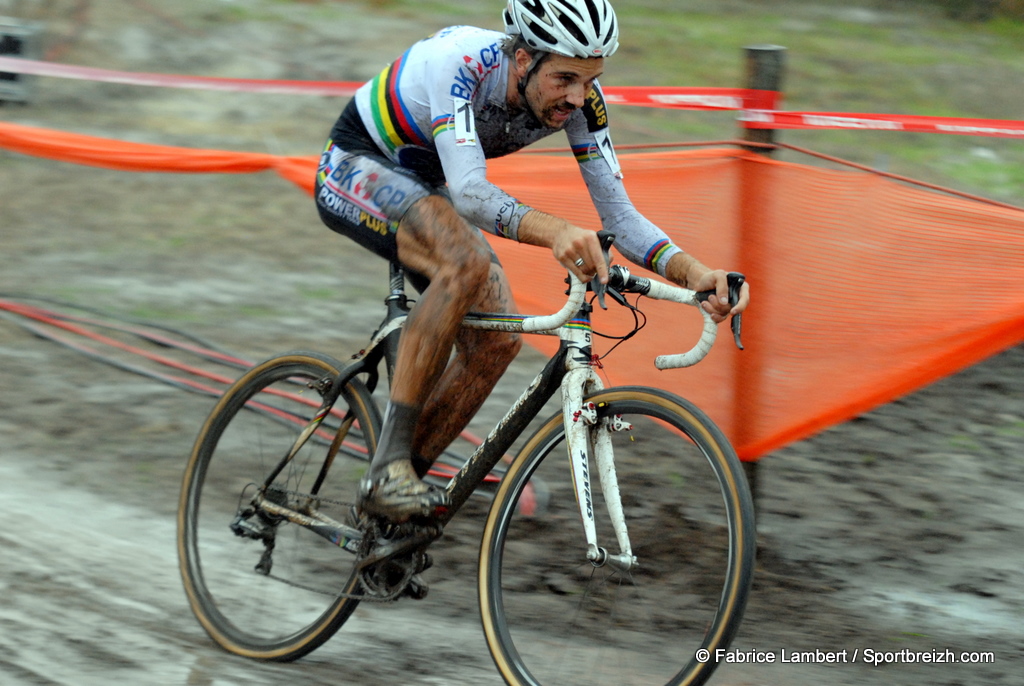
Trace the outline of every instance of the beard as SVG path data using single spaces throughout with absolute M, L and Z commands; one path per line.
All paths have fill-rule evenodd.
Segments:
M 570 115 L 578 108 L 567 101 L 550 105 L 542 109 L 538 118 L 546 127 L 557 129 L 562 129 L 568 123 Z

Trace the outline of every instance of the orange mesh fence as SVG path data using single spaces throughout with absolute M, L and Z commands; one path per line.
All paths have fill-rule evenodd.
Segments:
M 73 163 L 124 171 L 183 173 L 249 173 L 270 170 L 280 170 L 286 179 L 297 181 L 296 166 L 310 169 L 304 176 L 311 177 L 317 161 L 306 157 L 284 157 L 260 153 L 189 149 L 171 146 L 127 142 L 8 123 L 0 121 L 0 147 L 24 154 Z M 312 177 L 308 186 L 312 189 Z
M 628 190 L 638 208 L 706 264 L 744 271 L 753 287 L 753 304 L 744 319 L 745 352 L 735 350 L 726 329 L 708 359 L 691 369 L 658 372 L 653 365 L 655 355 L 688 350 L 699 331 L 699 315 L 688 308 L 651 302 L 642 305 L 650 320 L 645 330 L 609 356 L 604 373 L 609 384 L 648 384 L 675 391 L 701 405 L 728 434 L 747 461 L 959 370 L 1024 339 L 1024 211 L 954 198 L 863 172 L 829 170 L 771 160 L 735 148 L 621 155 Z M 238 173 L 271 170 L 311 192 L 316 158 L 200 150 L 127 143 L 0 123 L 0 147 L 31 155 L 122 170 Z M 520 155 L 491 161 L 491 179 L 529 204 L 595 228 L 599 225 L 572 156 Z M 493 239 L 524 313 L 551 313 L 563 302 L 563 272 L 544 251 Z M 596 330 L 617 335 L 630 331 L 633 318 L 616 306 L 593 316 Z M 547 351 L 557 343 L 550 337 L 531 336 L 530 342 Z M 597 339 L 596 352 L 607 352 L 612 343 Z
M 829 170 L 775 161 L 736 149 L 621 155 L 627 186 L 634 203 L 683 247 L 708 264 L 743 271 L 752 285 L 752 308 L 744 317 L 745 352 L 735 350 L 725 329 L 709 358 L 693 369 L 658 372 L 653 366 L 654 355 L 684 351 L 693 342 L 699 315 L 657 302 L 643 305 L 651 318 L 646 330 L 608 358 L 606 373 L 612 384 L 648 384 L 672 390 L 698 403 L 727 432 L 743 459 L 750 460 L 950 374 L 1024 339 L 1024 211 L 992 206 L 913 187 L 868 173 Z M 514 191 L 523 202 L 598 226 L 572 158 L 512 157 L 492 163 L 495 182 Z M 561 271 L 544 259 L 523 254 L 531 249 L 494 240 L 523 310 L 551 311 L 559 299 Z M 594 323 L 599 330 L 625 332 L 629 324 L 620 313 L 612 319 L 599 312 Z
M 1024 340 L 1024 211 L 987 205 L 912 187 L 867 173 L 825 170 L 749 157 L 743 163 L 749 174 L 742 200 L 744 260 L 758 289 L 758 308 L 746 325 L 752 360 L 745 360 L 741 392 L 753 392 L 732 424 L 745 457 L 753 457 L 925 385 Z

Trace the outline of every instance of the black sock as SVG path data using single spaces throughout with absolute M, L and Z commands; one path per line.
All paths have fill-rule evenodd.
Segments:
M 429 470 L 432 465 L 427 459 L 417 454 L 412 454 L 411 461 L 414 469 L 418 477 L 422 480 Z
M 371 465 L 371 472 L 378 472 L 384 467 L 392 462 L 403 459 L 408 460 L 412 458 L 412 444 L 417 422 L 421 413 L 421 407 L 393 402 L 389 402 L 385 412 L 381 434 Z

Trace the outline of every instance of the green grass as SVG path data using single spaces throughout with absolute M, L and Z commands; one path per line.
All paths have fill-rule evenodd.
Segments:
M 266 306 L 254 305 L 243 305 L 234 306 L 234 311 L 245 319 L 272 318 L 278 318 L 282 316 L 283 312 L 279 309 Z
M 973 437 L 965 434 L 958 434 L 951 436 L 948 440 L 950 445 L 956 448 L 973 452 L 979 452 L 983 450 L 983 446 Z
M 138 320 L 150 322 L 199 323 L 204 322 L 204 317 L 191 308 L 177 307 L 165 307 L 149 305 L 140 305 L 128 310 L 128 316 Z
M 1018 420 L 1006 426 L 1003 426 L 996 428 L 995 433 L 1000 436 L 1018 438 L 1024 436 L 1024 421 Z
M 335 301 L 341 297 L 337 289 L 329 288 L 321 288 L 303 287 L 301 286 L 297 288 L 299 295 L 306 299 L 313 300 Z

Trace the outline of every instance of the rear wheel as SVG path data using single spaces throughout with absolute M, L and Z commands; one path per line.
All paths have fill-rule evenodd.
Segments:
M 652 389 L 629 387 L 604 390 L 590 397 L 602 420 L 620 415 L 633 428 L 611 432 L 620 495 L 636 566 L 627 570 L 610 563 L 598 566 L 589 562 L 567 458 L 561 414 L 552 417 L 525 445 L 499 488 L 486 523 L 480 561 L 479 593 L 486 639 L 500 673 L 509 684 L 542 684 L 549 686 L 695 685 L 706 682 L 716 664 L 697 660 L 699 648 L 711 651 L 728 647 L 739 626 L 750 587 L 755 559 L 754 517 L 751 496 L 739 462 L 725 437 L 697 407 L 677 396 Z M 599 543 L 613 555 L 620 553 L 609 524 L 597 467 L 591 464 L 592 492 Z M 547 511 L 530 517 L 531 508 L 519 506 L 531 480 L 541 479 L 551 493 Z M 592 429 L 592 435 L 608 426 L 603 420 Z
M 343 367 L 331 358 L 313 353 L 293 353 L 269 360 L 248 371 L 224 394 L 201 429 L 185 471 L 178 513 L 178 547 L 181 573 L 191 608 L 208 634 L 225 650 L 248 657 L 290 661 L 314 650 L 334 634 L 356 607 L 359 585 L 354 572 L 355 555 L 341 545 L 253 503 L 258 492 L 275 505 L 349 524 L 357 487 L 375 447 L 380 425 L 379 414 L 365 386 L 355 378 L 342 389 L 330 412 L 289 463 L 263 488 L 268 479 L 321 407 Z M 326 462 L 330 468 L 320 477 Z

